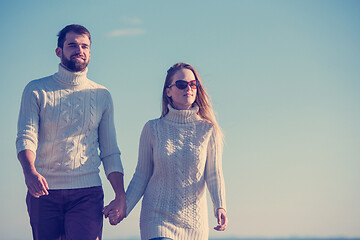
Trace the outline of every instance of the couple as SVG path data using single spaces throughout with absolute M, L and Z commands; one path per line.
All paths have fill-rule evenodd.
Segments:
M 16 142 L 18 158 L 22 166 L 28 191 L 26 202 L 34 239 L 49 240 L 62 239 L 89 240 L 102 239 L 103 215 L 109 219 L 110 224 L 115 225 L 128 215 L 143 196 L 140 223 L 141 239 L 183 239 L 189 240 L 208 239 L 207 209 L 205 195 L 205 183 L 210 193 L 218 224 L 214 229 L 220 231 L 225 230 L 227 223 L 224 182 L 221 163 L 222 145 L 222 133 L 217 123 L 207 94 L 195 69 L 188 64 L 182 63 L 175 64 L 168 71 L 163 90 L 162 113 L 160 118 L 148 121 L 143 128 L 140 139 L 138 163 L 135 172 L 125 194 L 123 179 L 123 168 L 117 144 L 114 123 L 114 112 L 111 95 L 106 88 L 88 79 L 86 75 L 91 53 L 91 39 L 89 31 L 84 26 L 72 24 L 65 27 L 59 32 L 56 54 L 61 60 L 58 72 L 51 76 L 32 81 L 25 87 L 22 98 L 18 122 L 18 132 Z M 101 162 L 115 193 L 115 199 L 104 208 L 104 196 L 99 171 Z

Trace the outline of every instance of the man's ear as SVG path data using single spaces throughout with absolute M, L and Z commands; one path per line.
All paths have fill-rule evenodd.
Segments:
M 55 49 L 55 51 L 57 56 L 61 59 L 62 57 L 62 48 L 58 47 Z

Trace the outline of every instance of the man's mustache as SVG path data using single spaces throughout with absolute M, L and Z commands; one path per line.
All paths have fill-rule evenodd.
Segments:
M 80 54 L 75 54 L 70 56 L 72 57 L 70 58 L 76 57 L 80 57 L 84 59 L 86 57 L 84 55 Z

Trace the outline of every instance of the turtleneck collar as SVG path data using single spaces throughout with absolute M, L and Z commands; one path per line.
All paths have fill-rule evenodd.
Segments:
M 84 83 L 88 80 L 87 78 L 87 74 L 88 68 L 86 68 L 81 72 L 72 72 L 66 69 L 60 64 L 59 63 L 58 72 L 54 74 L 55 79 L 64 84 L 74 86 L 78 86 Z
M 197 115 L 199 108 L 197 104 L 194 104 L 194 105 L 191 109 L 187 110 L 180 110 L 174 109 L 169 103 L 168 107 L 169 111 L 166 116 L 165 114 L 165 119 L 177 123 L 187 123 L 192 122 L 199 119 L 201 118 Z

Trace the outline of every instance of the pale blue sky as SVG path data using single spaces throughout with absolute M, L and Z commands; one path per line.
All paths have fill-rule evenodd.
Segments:
M 16 125 L 21 93 L 28 81 L 55 73 L 59 62 L 55 52 L 58 31 L 68 24 L 76 23 L 85 25 L 93 35 L 92 54 L 88 77 L 109 88 L 114 100 L 117 136 L 126 173 L 125 180 L 128 185 L 136 165 L 139 136 L 144 123 L 160 115 L 161 92 L 166 70 L 173 64 L 180 61 L 188 62 L 195 66 L 204 80 L 226 138 L 223 160 L 230 223 L 226 232 L 220 234 L 210 229 L 211 237 L 237 236 L 242 237 L 337 237 L 360 237 L 360 66 L 360 1 L 190 1 L 127 1 L 115 0 L 93 1 L 15 1 L 0 2 L 0 77 L 3 91 L 0 97 L 2 115 L 0 119 L 1 131 L 0 145 L 2 154 L 0 182 L 1 197 L 0 208 L 0 239 L 30 239 L 31 233 L 25 205 L 26 188 L 20 165 L 16 158 L 15 147 Z M 104 238 L 125 238 L 138 235 L 139 204 L 130 216 L 115 228 L 104 223 Z M 113 194 L 110 186 L 103 176 L 106 202 L 110 201 Z M 210 216 L 210 228 L 215 224 L 215 219 Z

